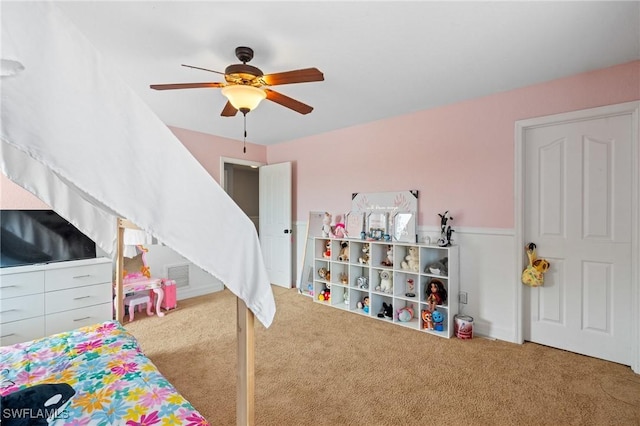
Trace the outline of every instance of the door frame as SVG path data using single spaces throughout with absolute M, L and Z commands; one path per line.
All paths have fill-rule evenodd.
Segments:
M 640 101 L 617 104 L 516 121 L 515 126 L 515 175 L 514 179 L 515 229 L 515 280 L 516 286 L 514 306 L 515 322 L 515 343 L 524 343 L 523 292 L 521 281 L 521 272 L 526 266 L 524 251 L 524 184 L 525 162 L 524 153 L 525 133 L 528 129 L 545 126 L 612 116 L 631 114 L 632 119 L 632 166 L 631 177 L 632 197 L 631 204 L 632 208 L 631 265 L 631 345 L 632 357 L 631 368 L 635 373 L 640 374 L 640 231 L 638 223 L 640 219 L 640 202 L 638 194 L 640 187 L 640 144 L 639 140 L 640 130 L 639 114 L 640 110 Z
M 220 159 L 219 180 L 219 184 L 226 193 L 225 186 L 225 178 L 224 174 L 225 164 L 234 164 L 239 165 L 250 166 L 258 168 L 261 166 L 266 165 L 266 163 L 255 161 L 226 157 L 221 156 Z

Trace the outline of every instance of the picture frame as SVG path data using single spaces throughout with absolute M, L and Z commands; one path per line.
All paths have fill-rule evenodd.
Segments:
M 392 232 L 391 236 L 393 241 L 415 243 L 416 241 L 416 212 L 397 212 L 393 217 Z

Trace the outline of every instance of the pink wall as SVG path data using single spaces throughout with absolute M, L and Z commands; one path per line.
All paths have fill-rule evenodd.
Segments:
M 50 207 L 32 194 L 16 184 L 0 173 L 0 209 L 27 209 L 31 210 L 44 209 L 50 209 Z
M 179 128 L 170 127 L 171 130 L 192 154 L 212 176 L 219 183 L 220 157 L 238 158 L 258 162 L 266 162 L 266 146 L 247 143 L 247 154 L 242 153 L 243 147 L 242 142 Z M 50 209 L 49 206 L 30 193 L 14 183 L 0 173 L 0 209 Z
M 239 141 L 198 132 L 175 127 L 170 127 L 171 130 L 192 154 L 214 178 L 218 183 L 220 174 L 220 157 L 225 157 L 266 163 L 267 153 L 267 148 L 266 146 L 247 143 L 247 152 L 243 154 L 243 143 Z
M 448 210 L 455 219 L 455 225 L 465 227 L 514 228 L 514 125 L 516 120 L 636 100 L 640 100 L 640 60 L 630 63 L 468 101 L 270 146 L 247 144 L 247 154 L 242 153 L 242 142 L 178 128 L 170 128 L 212 176 L 218 181 L 220 156 L 272 163 L 293 161 L 293 216 L 295 221 L 307 221 L 309 211 L 329 211 L 336 215 L 349 211 L 352 192 L 374 192 L 416 189 L 420 190 L 419 225 L 434 226 L 439 224 L 438 213 Z M 0 175 L 0 208 L 47 208 L 38 200 Z
M 268 163 L 293 161 L 294 199 L 294 220 L 307 221 L 309 211 L 329 211 L 335 215 L 350 211 L 352 192 L 377 192 L 416 189 L 420 191 L 418 225 L 439 226 L 438 214 L 448 209 L 455 220 L 455 225 L 465 227 L 514 228 L 514 128 L 517 120 L 636 100 L 640 100 L 640 60 L 605 69 L 416 113 L 348 128 L 271 146 L 267 152 Z

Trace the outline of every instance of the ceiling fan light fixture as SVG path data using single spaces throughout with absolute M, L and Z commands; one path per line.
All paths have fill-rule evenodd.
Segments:
M 266 94 L 264 90 L 253 86 L 235 84 L 226 86 L 221 89 L 222 94 L 227 98 L 233 107 L 239 110 L 245 109 L 250 111 L 256 108 L 262 100 L 266 98 Z

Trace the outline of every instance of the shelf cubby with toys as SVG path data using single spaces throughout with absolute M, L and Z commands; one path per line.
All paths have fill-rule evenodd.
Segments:
M 313 288 L 307 293 L 316 302 L 419 331 L 448 338 L 454 334 L 454 317 L 458 311 L 458 246 L 444 246 L 374 240 L 339 239 L 316 237 L 314 241 L 314 255 Z

